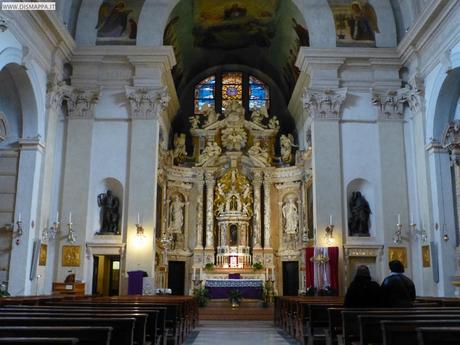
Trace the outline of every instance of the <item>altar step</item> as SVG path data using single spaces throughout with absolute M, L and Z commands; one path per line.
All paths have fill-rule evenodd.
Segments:
M 243 300 L 241 303 L 239 308 L 232 308 L 228 300 L 211 300 L 207 306 L 199 309 L 199 314 L 200 320 L 246 320 L 269 321 L 274 321 L 274 309 L 272 304 L 266 308 L 262 307 L 262 301 L 254 300 Z

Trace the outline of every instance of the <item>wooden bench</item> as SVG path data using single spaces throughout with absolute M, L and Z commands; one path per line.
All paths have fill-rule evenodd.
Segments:
M 37 345 L 41 344 L 56 345 L 71 345 L 78 344 L 78 338 L 29 338 L 19 337 L 17 338 L 0 338 L 0 344 L 4 344 L 13 345 L 17 344 L 26 345 Z
M 418 344 L 421 345 L 458 345 L 460 338 L 460 327 L 433 327 L 418 327 L 416 328 Z
M 79 345 L 109 345 L 110 343 L 112 331 L 112 327 L 73 327 L 49 326 L 45 327 L 33 326 L 9 326 L 7 327 L 2 325 L 0 328 L 0 338 L 13 337 L 33 337 L 46 338 L 50 336 L 62 338 L 72 338 L 74 337 L 79 339 Z
M 88 327 L 95 326 L 101 326 L 112 327 L 113 329 L 110 345 L 133 345 L 133 341 L 135 318 L 72 318 L 50 317 L 4 317 L 0 316 L 0 325 L 5 326 L 84 326 Z
M 385 320 L 381 322 L 381 326 L 383 337 L 383 345 L 418 345 L 417 332 L 417 328 L 424 327 L 438 326 L 439 327 L 460 327 L 460 317 L 457 319 L 451 319 L 443 317 L 441 318 L 420 320 L 422 319 L 414 320 L 399 320 L 395 321 Z

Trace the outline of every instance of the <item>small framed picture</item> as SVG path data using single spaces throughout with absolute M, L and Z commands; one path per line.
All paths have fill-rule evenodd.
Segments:
M 405 247 L 389 247 L 388 250 L 388 258 L 389 262 L 393 261 L 394 260 L 398 260 L 403 264 L 406 269 L 407 267 L 407 248 Z
M 47 244 L 41 244 L 40 248 L 39 259 L 39 266 L 46 266 L 47 260 Z
M 431 267 L 430 247 L 429 245 L 428 245 L 423 245 L 422 248 L 422 261 L 423 267 L 428 268 L 426 267 Z
M 65 267 L 79 267 L 80 265 L 80 248 L 82 248 L 78 245 L 64 245 L 62 248 L 62 266 Z

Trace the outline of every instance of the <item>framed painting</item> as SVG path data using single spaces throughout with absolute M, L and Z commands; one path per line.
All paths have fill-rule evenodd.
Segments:
M 47 244 L 41 244 L 40 248 L 39 259 L 39 266 L 46 266 L 47 258 Z
M 81 247 L 78 245 L 64 245 L 62 248 L 62 266 L 65 267 L 79 267 L 80 265 L 80 252 Z
M 428 245 L 423 245 L 422 248 L 422 264 L 424 268 L 426 268 L 431 267 L 430 248 L 430 246 Z
M 398 260 L 405 266 L 403 267 L 407 267 L 407 249 L 404 247 L 389 247 L 388 250 L 388 258 L 389 262 L 394 260 Z

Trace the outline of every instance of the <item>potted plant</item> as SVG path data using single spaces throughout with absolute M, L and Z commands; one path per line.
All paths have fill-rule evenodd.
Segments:
M 262 270 L 263 268 L 263 264 L 259 262 L 255 262 L 252 266 L 255 272 L 257 270 Z
M 210 298 L 209 293 L 209 291 L 204 287 L 198 287 L 193 290 L 193 294 L 196 299 L 199 306 L 200 307 L 205 307 L 208 303 Z
M 214 264 L 212 263 L 206 263 L 205 267 L 204 267 L 206 271 L 210 271 L 214 270 Z
M 231 304 L 232 308 L 238 308 L 241 302 L 242 298 L 242 296 L 239 290 L 237 289 L 233 289 L 229 291 L 229 296 L 228 298 Z

